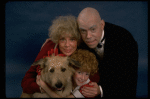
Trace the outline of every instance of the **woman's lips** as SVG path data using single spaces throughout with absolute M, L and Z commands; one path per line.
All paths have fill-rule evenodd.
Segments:
M 70 53 L 71 51 L 71 49 L 65 49 L 63 50 L 67 53 Z

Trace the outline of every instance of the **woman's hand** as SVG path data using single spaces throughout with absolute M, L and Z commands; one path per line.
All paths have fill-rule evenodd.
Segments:
M 43 80 L 41 80 L 40 75 L 37 75 L 36 83 L 41 87 L 40 89 L 42 94 L 42 91 L 47 93 L 50 97 L 57 98 L 63 98 L 51 90 Z
M 87 97 L 94 97 L 100 94 L 100 89 L 97 83 L 96 82 L 92 82 L 88 85 L 92 85 L 94 87 L 85 87 L 85 86 L 80 90 L 82 90 L 82 94 Z
M 45 91 L 42 87 L 42 86 L 46 86 L 46 83 L 44 82 L 40 79 L 40 75 L 37 75 L 36 79 L 36 83 L 39 85 L 41 93 L 45 93 Z

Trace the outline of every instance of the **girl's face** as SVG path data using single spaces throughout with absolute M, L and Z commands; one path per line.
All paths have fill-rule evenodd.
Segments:
M 90 73 L 81 71 L 82 70 L 76 70 L 75 74 L 74 74 L 73 78 L 77 86 L 81 86 L 88 80 Z
M 61 52 L 67 56 L 70 56 L 77 48 L 77 41 L 73 36 L 72 38 L 71 34 L 64 34 L 66 35 L 61 35 L 59 39 L 59 48 Z

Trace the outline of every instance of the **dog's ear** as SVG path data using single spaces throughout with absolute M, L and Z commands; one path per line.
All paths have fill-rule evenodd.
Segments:
M 33 63 L 31 66 L 40 65 L 41 70 L 42 69 L 45 68 L 45 64 L 46 58 L 42 58 L 44 59 L 41 59 Z
M 69 57 L 68 56 L 69 66 L 77 67 L 77 68 L 81 67 L 81 64 L 77 61 Z

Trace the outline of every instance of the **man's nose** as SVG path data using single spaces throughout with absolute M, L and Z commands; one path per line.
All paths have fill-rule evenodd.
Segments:
M 91 38 L 91 33 L 92 32 L 88 31 L 86 36 L 87 38 Z

